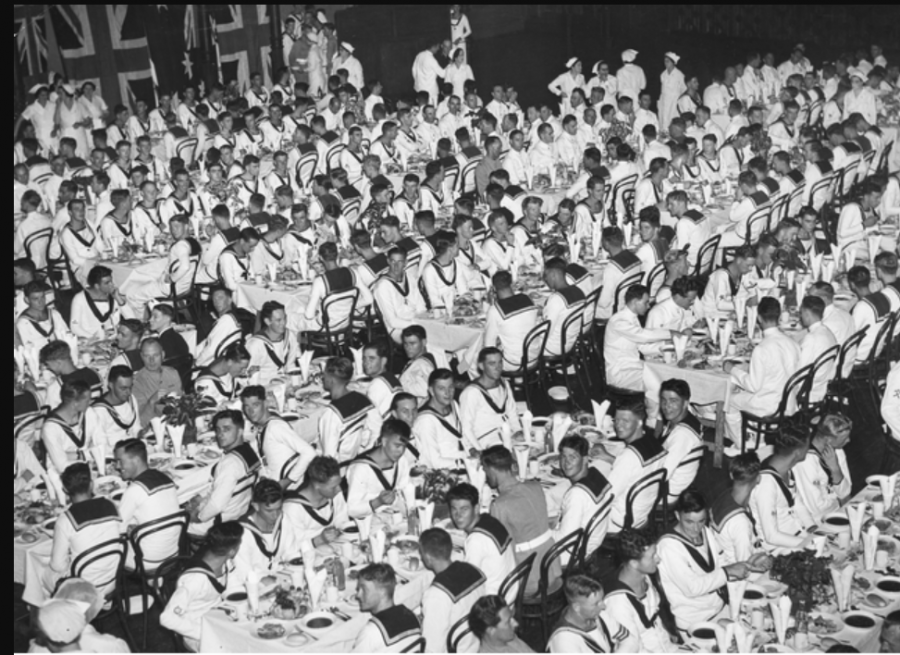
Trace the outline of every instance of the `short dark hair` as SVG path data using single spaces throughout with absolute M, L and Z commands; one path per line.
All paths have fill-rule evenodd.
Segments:
M 483 639 L 488 629 L 497 626 L 499 622 L 499 612 L 508 606 L 506 602 L 500 595 L 488 595 L 480 598 L 476 601 L 471 610 L 468 619 L 468 625 L 473 635 L 480 640 Z
M 847 273 L 847 278 L 850 283 L 857 286 L 868 286 L 871 282 L 871 274 L 868 268 L 864 266 L 853 266 Z
M 360 570 L 358 576 L 359 580 L 373 583 L 387 591 L 389 596 L 393 597 L 394 590 L 396 586 L 396 576 L 392 567 L 385 563 L 373 563 Z
M 69 496 L 82 495 L 89 492 L 92 484 L 92 475 L 90 467 L 87 463 L 79 462 L 66 467 L 61 476 L 61 480 L 63 487 Z
M 444 530 L 440 528 L 431 528 L 424 531 L 419 538 L 419 542 L 422 552 L 432 557 L 442 560 L 447 561 L 451 559 L 453 548 L 452 540 L 449 534 Z
M 733 483 L 743 482 L 747 482 L 759 475 L 761 467 L 761 463 L 755 451 L 749 451 L 734 458 L 729 465 L 729 475 Z
M 405 339 L 408 337 L 414 337 L 423 340 L 427 339 L 427 334 L 425 328 L 420 325 L 410 325 L 403 329 L 401 333 L 401 339 Z
M 766 321 L 770 323 L 777 323 L 781 313 L 781 305 L 778 300 L 769 296 L 761 298 L 758 305 L 758 316 Z
M 817 296 L 806 295 L 801 302 L 801 308 L 811 312 L 815 316 L 820 319 L 822 318 L 826 307 L 823 299 Z
M 264 401 L 266 400 L 267 395 L 266 388 L 256 385 L 254 386 L 248 386 L 241 391 L 240 398 L 243 400 L 253 398 Z
M 39 360 L 41 364 L 45 364 L 51 361 L 67 359 L 71 359 L 71 349 L 68 343 L 61 341 L 51 341 L 42 347 L 39 353 Z
M 585 574 L 577 573 L 566 578 L 564 585 L 565 597 L 570 604 L 575 600 L 581 598 L 586 598 L 596 593 L 601 593 L 603 590 L 601 583 Z
M 344 382 L 348 382 L 353 378 L 354 363 L 347 358 L 341 357 L 332 357 L 327 360 L 325 367 L 325 372 L 336 377 Z
M 108 375 L 108 384 L 110 387 L 121 378 L 133 378 L 134 374 L 133 370 L 127 366 L 122 365 L 118 365 L 111 368 Z
M 700 512 L 708 509 L 708 505 L 703 495 L 699 492 L 691 489 L 686 489 L 679 497 L 675 504 L 675 511 L 684 514 L 688 514 Z
M 390 408 L 392 412 L 396 411 L 399 406 L 400 402 L 411 401 L 415 402 L 418 406 L 418 402 L 415 396 L 407 392 L 400 392 L 395 394 L 392 400 Z
M 204 541 L 204 549 L 213 554 L 220 557 L 226 556 L 233 550 L 239 548 L 243 536 L 244 530 L 243 526 L 237 521 L 230 521 L 214 525 L 208 531 Z
M 620 534 L 619 542 L 617 548 L 617 553 L 619 557 L 619 561 L 623 563 L 633 560 L 637 560 L 642 558 L 647 549 L 654 545 L 656 541 L 647 531 L 630 528 L 624 528 Z
M 400 419 L 388 418 L 383 423 L 381 427 L 380 436 L 382 440 L 390 436 L 399 437 L 405 443 L 409 443 L 411 436 L 411 429 L 409 425 Z
M 335 477 L 341 477 L 340 465 L 335 458 L 324 456 L 315 456 L 307 468 L 306 475 L 307 479 L 322 484 Z
M 244 418 L 242 413 L 237 410 L 224 410 L 216 413 L 212 420 L 212 425 L 214 429 L 217 427 L 218 423 L 224 420 L 229 420 L 239 428 L 244 428 Z
M 253 489 L 252 496 L 252 502 L 260 505 L 267 506 L 284 500 L 284 491 L 280 483 L 274 480 L 264 478 L 257 482 Z
M 665 391 L 669 391 L 675 393 L 684 400 L 688 401 L 691 397 L 691 391 L 689 383 L 682 379 L 672 378 L 662 382 L 660 389 L 660 394 Z
M 114 451 L 122 450 L 125 454 L 131 457 L 137 457 L 146 463 L 148 458 L 148 453 L 146 444 L 140 439 L 127 439 L 117 442 L 114 448 Z
M 447 504 L 450 505 L 453 500 L 463 500 L 468 501 L 474 509 L 479 507 L 479 492 L 474 486 L 468 483 L 459 483 L 450 489 L 446 495 Z
M 89 271 L 87 280 L 89 288 L 97 285 L 105 278 L 112 277 L 112 270 L 103 266 L 95 266 Z
M 62 403 L 72 402 L 81 398 L 91 393 L 91 388 L 87 381 L 80 380 L 66 380 L 62 385 L 60 392 L 60 399 Z
M 503 471 L 511 471 L 515 462 L 512 453 L 505 446 L 497 445 L 486 449 L 482 452 L 481 459 L 483 467 Z
M 647 287 L 639 284 L 629 287 L 626 291 L 624 300 L 626 305 L 631 302 L 642 298 L 650 292 Z
M 687 297 L 688 293 L 695 292 L 699 293 L 701 284 L 697 277 L 690 276 L 683 276 L 674 281 L 671 286 L 671 292 L 673 296 Z
M 561 453 L 564 448 L 575 451 L 577 453 L 582 457 L 586 457 L 588 454 L 590 449 L 590 445 L 586 438 L 580 435 L 574 434 L 570 434 L 561 439 L 558 450 Z

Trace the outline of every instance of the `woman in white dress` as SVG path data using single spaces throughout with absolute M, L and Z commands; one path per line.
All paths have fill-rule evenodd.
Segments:
M 454 47 L 462 50 L 464 54 L 467 54 L 467 38 L 472 35 L 472 31 L 467 16 L 461 12 L 461 5 L 451 5 L 450 13 L 451 35 L 451 40 Z
M 312 38 L 312 35 L 308 33 L 304 35 L 309 41 L 309 50 L 307 58 L 307 71 L 309 82 L 309 87 L 308 92 L 310 97 L 317 98 L 324 94 L 327 89 L 325 74 L 325 61 L 321 47 L 316 39 Z
M 658 112 L 661 130 L 667 131 L 672 119 L 679 115 L 677 104 L 679 99 L 687 90 L 684 75 L 676 66 L 680 57 L 671 51 L 665 54 L 665 69 L 661 75 L 661 93 L 658 105 Z
M 96 93 L 96 88 L 93 82 L 85 82 L 82 86 L 82 95 L 79 101 L 82 105 L 92 120 L 92 125 L 93 129 L 104 129 L 106 126 L 106 119 L 109 112 L 107 104 L 100 95 Z
M 81 103 L 76 100 L 74 87 L 68 84 L 61 86 L 61 96 L 57 104 L 55 122 L 59 138 L 70 137 L 76 140 L 76 154 L 81 157 L 87 159 L 90 153 L 87 129 L 93 125 L 93 121 Z
M 582 74 L 582 61 L 576 57 L 572 57 L 567 61 L 566 66 L 568 70 L 557 77 L 548 85 L 548 89 L 560 98 L 560 103 L 561 115 L 564 116 L 571 112 L 571 107 L 570 98 L 572 91 L 576 88 L 585 89 L 585 80 Z
M 474 81 L 474 75 L 471 67 L 466 61 L 466 51 L 462 48 L 457 48 L 454 53 L 452 62 L 446 67 L 444 79 L 446 83 L 451 84 L 453 88 L 453 94 L 463 100 L 465 97 L 465 83 L 470 80 Z

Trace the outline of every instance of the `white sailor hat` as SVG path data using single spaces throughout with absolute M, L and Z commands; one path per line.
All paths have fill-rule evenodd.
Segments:
M 675 53 L 671 51 L 670 51 L 665 54 L 665 57 L 673 61 L 673 63 L 677 65 L 680 60 L 680 56 L 679 56 Z
M 42 83 L 39 83 L 35 85 L 28 91 L 32 95 L 36 95 L 43 89 L 47 89 L 47 85 Z
M 346 50 L 351 54 L 353 54 L 355 50 L 355 49 L 352 45 L 347 42 L 341 42 L 341 47 Z
M 567 69 L 571 68 L 577 64 L 580 60 L 578 57 L 571 57 L 566 63 L 566 67 Z
M 638 51 L 631 49 L 627 49 L 621 53 L 621 58 L 624 62 L 628 63 L 633 62 L 638 54 Z

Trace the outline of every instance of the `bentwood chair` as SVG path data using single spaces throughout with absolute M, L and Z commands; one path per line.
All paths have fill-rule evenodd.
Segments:
M 578 550 L 584 529 L 579 528 L 554 544 L 544 555 L 541 562 L 537 597 L 525 598 L 522 610 L 523 627 L 538 623 L 542 638 L 542 644 L 546 644 L 549 639 L 551 631 L 561 615 L 566 605 L 563 582 L 567 574 L 579 566 Z M 563 576 L 550 578 L 551 568 L 560 563 L 562 558 L 566 553 L 569 557 L 568 563 L 563 569 Z
M 526 336 L 523 342 L 521 363 L 517 368 L 503 371 L 503 377 L 509 382 L 513 392 L 519 391 L 524 394 L 528 408 L 534 407 L 535 398 L 541 396 L 546 384 L 546 372 L 544 366 L 544 356 L 551 326 L 550 321 L 544 321 L 537 324 Z
M 162 601 L 161 585 L 164 581 L 157 575 L 163 563 L 155 564 L 146 560 L 145 553 L 145 545 L 148 539 L 158 539 L 166 533 L 177 535 L 175 550 L 162 559 L 166 562 L 173 557 L 183 556 L 187 554 L 186 540 L 189 518 L 185 510 L 138 526 L 130 533 L 129 540 L 134 556 L 135 576 L 140 582 L 143 613 L 143 632 L 142 639 L 143 651 L 147 650 L 147 638 L 149 631 L 149 600 L 151 596 L 159 608 Z
M 359 290 L 355 288 L 351 290 L 330 294 L 323 299 L 321 305 L 321 330 L 306 333 L 309 346 L 321 352 L 325 352 L 329 357 L 345 355 L 349 356 L 353 333 L 353 319 L 359 298 Z
M 590 519 L 584 529 L 581 542 L 579 546 L 579 552 L 578 557 L 580 562 L 584 563 L 589 561 L 594 551 L 590 549 L 590 542 L 593 535 L 604 521 L 608 521 L 611 512 L 611 508 L 614 498 L 614 494 L 609 490 L 601 502 L 599 507 Z
M 468 621 L 469 617 L 467 615 L 460 618 L 448 631 L 446 645 L 448 653 L 454 654 L 460 652 L 477 652 L 477 648 L 473 651 L 471 648 L 473 640 L 477 646 L 477 640 L 471 636 L 472 632 L 469 626 Z M 461 642 L 468 637 L 470 647 L 462 651 L 458 650 Z
M 769 443 L 792 418 L 796 412 L 795 405 L 798 397 L 808 397 L 807 387 L 812 384 L 813 363 L 802 367 L 791 376 L 786 384 L 779 404 L 775 412 L 763 417 L 741 410 L 742 424 L 742 434 L 741 453 L 745 453 L 752 439 L 755 444 L 753 450 L 758 449 L 762 443 Z
M 695 276 L 702 276 L 711 274 L 715 268 L 717 251 L 721 240 L 721 235 L 714 235 L 707 240 L 699 249 L 696 261 Z
M 134 651 L 134 642 L 125 608 L 124 564 L 128 540 L 123 536 L 114 539 L 99 543 L 83 552 L 72 561 L 70 571 L 72 577 L 86 580 L 101 590 L 113 584 L 111 591 L 106 594 L 106 598 L 109 603 L 109 609 L 100 611 L 94 621 L 101 621 L 115 615 L 119 621 L 129 647 Z M 114 569 L 111 579 L 106 571 L 110 568 Z
M 426 640 L 423 636 L 414 641 L 400 652 L 404 653 L 424 653 L 426 646 Z
M 526 583 L 530 576 L 533 565 L 536 559 L 536 553 L 532 553 L 531 555 L 513 569 L 502 582 L 497 593 L 506 601 L 518 623 L 520 621 L 525 597 Z

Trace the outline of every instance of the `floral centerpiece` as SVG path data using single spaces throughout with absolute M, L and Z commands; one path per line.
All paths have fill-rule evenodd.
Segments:
M 801 611 L 809 612 L 815 605 L 826 602 L 833 593 L 832 579 L 829 568 L 832 558 L 828 557 L 817 557 L 812 551 L 804 550 L 784 555 L 775 556 L 770 573 L 771 578 L 787 585 L 788 589 L 786 593 L 791 598 L 793 605 L 793 612 Z
M 216 408 L 216 403 L 208 397 L 196 394 L 186 394 L 181 396 L 168 396 L 162 399 L 162 414 L 165 421 L 173 427 L 185 426 L 183 445 L 197 442 L 196 418 Z
M 450 489 L 461 481 L 461 477 L 452 471 L 444 469 L 436 469 L 432 470 L 426 470 L 423 475 L 423 482 L 421 486 L 417 491 L 417 497 L 423 500 L 433 502 L 436 507 L 442 505 L 446 504 L 446 496 Z

